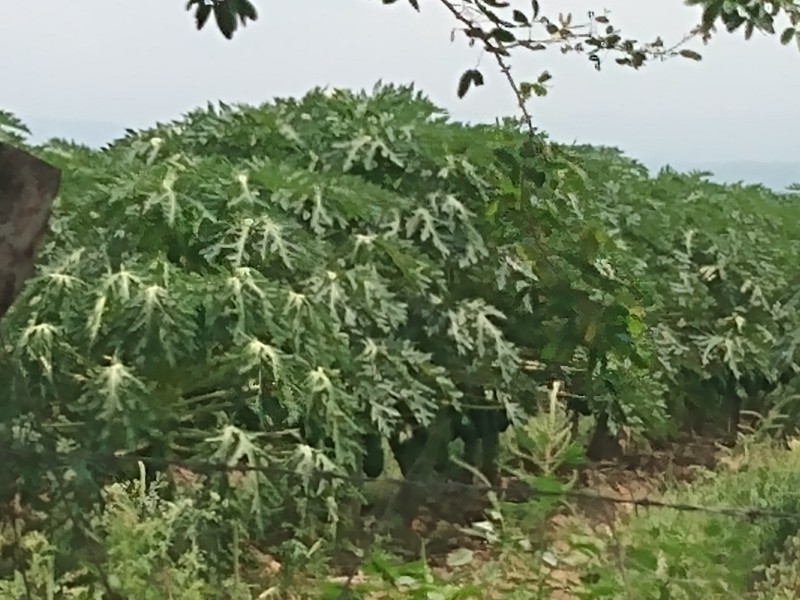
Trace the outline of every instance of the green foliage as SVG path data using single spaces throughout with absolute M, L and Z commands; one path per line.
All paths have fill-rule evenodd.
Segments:
M 33 423 L 38 447 L 52 450 L 77 446 L 100 453 L 135 450 L 159 457 L 199 458 L 285 468 L 310 485 L 311 470 L 323 468 L 352 474 L 363 461 L 365 436 L 394 436 L 409 423 L 426 428 L 445 407 L 460 411 L 467 401 L 521 415 L 529 378 L 519 370 L 519 348 L 503 334 L 504 314 L 492 304 L 494 268 L 504 257 L 473 215 L 487 204 L 497 175 L 491 162 L 484 167 L 462 151 L 471 143 L 467 127 L 446 124 L 439 110 L 407 89 L 381 88 L 375 95 L 313 92 L 301 101 L 288 100 L 260 108 L 213 107 L 152 131 L 133 133 L 100 153 L 52 142 L 40 154 L 74 175 L 84 189 L 67 186 L 59 198 L 54 231 L 44 252 L 43 268 L 3 324 L 9 360 L 3 366 L 5 380 L 14 382 L 3 398 L 10 416 L 2 423 L 16 444 L 31 444 L 19 434 Z M 267 514 L 280 509 L 287 489 L 298 489 L 282 478 L 254 472 L 248 482 L 252 516 L 262 528 Z M 316 493 L 326 494 L 339 485 L 331 481 Z
M 753 33 L 757 31 L 772 35 L 776 34 L 776 20 L 783 17 L 788 18 L 790 26 L 781 30 L 780 37 L 781 43 L 785 45 L 794 41 L 800 49 L 800 5 L 794 0 L 779 0 L 775 2 L 755 3 L 744 0 L 686 0 L 686 5 L 703 7 L 701 29 L 705 39 L 709 38 L 718 22 L 722 24 L 728 32 L 734 32 L 744 27 L 745 39 L 750 39 Z
M 66 496 L 93 512 L 98 482 L 121 475 L 90 455 L 132 454 L 162 461 L 197 459 L 259 468 L 234 479 L 221 472 L 206 473 L 197 507 L 212 510 L 223 499 L 226 524 L 217 538 L 231 540 L 238 531 L 301 561 L 342 536 L 343 502 L 358 491 L 358 473 L 376 476 L 384 469 L 383 447 L 411 456 L 403 471 L 427 477 L 446 473 L 457 436 L 467 463 L 492 479 L 498 475 L 499 432 L 510 424 L 517 453 L 514 466 L 549 472 L 580 462 L 567 420 L 577 412 L 592 416 L 596 425 L 589 455 L 622 429 L 655 439 L 696 425 L 722 427 L 743 408 L 768 412 L 780 387 L 796 385 L 800 246 L 794 227 L 800 218 L 796 197 L 755 187 L 723 186 L 666 170 L 654 176 L 614 150 L 550 145 L 544 136 L 532 138 L 511 120 L 491 125 L 459 125 L 412 88 L 379 85 L 371 94 L 315 89 L 303 98 L 252 107 L 211 106 L 149 130 L 132 132 L 99 152 L 55 139 L 34 151 L 63 170 L 64 180 L 39 271 L 2 323 L 3 343 L 0 436 L 8 452 L 51 454 L 69 466 L 68 493 L 48 462 L 23 461 L 0 475 L 8 499 L 20 487 L 40 511 L 54 511 L 45 498 Z M 549 396 L 539 427 L 529 425 L 553 379 L 563 380 L 567 396 Z M 785 394 L 784 411 L 798 413 L 797 399 Z M 342 478 L 318 478 L 321 469 Z
M 604 226 L 629 252 L 631 269 L 650 299 L 646 308 L 656 348 L 657 376 L 670 390 L 671 411 L 678 417 L 685 408 L 696 415 L 737 409 L 742 402 L 763 414 L 772 406 L 763 396 L 794 379 L 799 364 L 795 341 L 800 323 L 793 299 L 797 293 L 800 243 L 793 231 L 800 214 L 800 207 L 790 194 L 776 194 L 757 186 L 720 186 L 706 181 L 701 174 L 683 176 L 667 169 L 653 178 L 643 177 L 643 168 L 630 161 L 620 161 L 609 170 L 608 155 L 589 150 L 584 164 L 591 177 L 612 176 L 603 184 L 593 210 Z
M 7 322 L 20 371 L 49 411 L 61 405 L 71 423 L 94 428 L 99 417 L 106 426 L 92 438 L 98 450 L 160 445 L 162 450 L 199 449 L 197 431 L 230 423 L 268 436 L 256 445 L 237 432 L 206 448 L 228 459 L 235 451 L 255 461 L 300 461 L 272 432 L 299 425 L 310 439 L 329 439 L 334 463 L 355 469 L 362 453 L 360 436 L 376 433 L 388 438 L 410 420 L 426 427 L 444 406 L 493 405 L 516 419 L 537 382 L 519 368 L 522 356 L 564 364 L 583 351 L 588 369 L 602 369 L 609 360 L 636 360 L 639 352 L 629 339 L 638 324 L 627 308 L 634 296 L 618 275 L 597 268 L 598 261 L 615 258 L 601 247 L 602 234 L 575 222 L 582 212 L 572 199 L 588 190 L 579 170 L 560 152 L 548 163 L 526 155 L 526 139 L 513 125 L 469 127 L 447 123 L 442 112 L 409 90 L 386 87 L 372 95 L 314 91 L 301 101 L 289 100 L 258 108 L 213 107 L 152 131 L 133 133 L 92 158 L 94 184 L 81 194 L 62 193 L 56 234 L 44 252 L 51 260 Z M 43 148 L 44 156 L 80 174 L 89 170 L 63 159 L 85 160 L 85 151 L 56 144 Z M 543 180 L 534 206 L 524 200 L 529 172 Z
M 31 557 L 24 571 L 17 570 L 12 577 L 0 580 L 0 594 L 9 600 L 23 600 L 33 597 L 60 597 L 72 600 L 89 600 L 103 595 L 106 587 L 121 597 L 139 598 L 143 600 L 203 600 L 224 595 L 228 598 L 240 600 L 252 598 L 249 590 L 232 575 L 228 576 L 214 565 L 214 557 L 208 555 L 203 539 L 221 526 L 222 516 L 217 512 L 196 507 L 189 498 L 169 502 L 163 498 L 163 482 L 150 485 L 141 480 L 126 484 L 116 483 L 104 489 L 105 509 L 93 520 L 95 551 L 102 559 L 72 566 L 64 571 L 60 569 L 60 550 L 53 532 L 30 531 L 18 541 L 13 531 L 4 531 L 0 538 L 0 543 L 6 551 L 23 551 Z M 92 577 L 98 570 L 102 575 L 102 584 Z
M 800 554 L 800 536 L 795 535 L 786 540 L 784 548 L 776 560 L 772 563 L 759 569 L 763 574 L 754 586 L 755 592 L 753 596 L 756 600 L 788 600 L 795 597 L 800 586 L 800 573 L 798 569 Z
M 666 494 L 664 500 L 708 508 L 707 512 L 653 510 L 636 514 L 614 540 L 597 538 L 582 548 L 591 557 L 588 568 L 596 576 L 580 596 L 587 599 L 614 598 L 627 595 L 644 599 L 694 599 L 743 597 L 782 598 L 788 581 L 796 580 L 796 572 L 786 562 L 795 550 L 796 518 L 761 517 L 750 519 L 712 512 L 719 506 L 749 507 L 797 515 L 800 511 L 800 500 L 796 493 L 798 482 L 798 453 L 796 449 L 789 452 L 782 448 L 762 446 L 749 457 L 737 456 L 731 462 L 739 468 L 732 472 L 709 473 L 692 483 L 676 487 Z M 759 591 L 759 595 L 751 596 L 754 589 Z
M 369 94 L 315 90 L 304 98 L 258 107 L 210 107 L 150 131 L 134 132 L 100 152 L 53 140 L 39 152 L 67 172 L 43 268 L 8 318 L 9 381 L 16 381 L 8 405 L 62 445 L 79 440 L 92 450 L 146 449 L 158 456 L 209 457 L 286 467 L 322 464 L 355 472 L 377 440 L 403 436 L 408 426 L 427 428 L 442 411 L 501 411 L 516 425 L 537 403 L 538 390 L 553 377 L 566 380 L 573 410 L 591 413 L 614 429 L 622 424 L 653 435 L 667 433 L 669 418 L 702 408 L 714 421 L 739 396 L 753 396 L 791 375 L 796 363 L 798 243 L 790 228 L 798 209 L 790 197 L 751 187 L 721 186 L 667 171 L 652 179 L 641 167 L 611 151 L 559 148 L 523 135 L 511 121 L 492 126 L 450 124 L 443 112 L 412 90 L 388 86 Z M 315 448 L 310 457 L 292 430 Z M 259 488 L 280 495 L 272 483 L 262 481 Z
M 0 142 L 11 143 L 9 144 L 19 145 L 23 144 L 31 132 L 24 123 L 10 112 L 4 110 L 0 110 Z

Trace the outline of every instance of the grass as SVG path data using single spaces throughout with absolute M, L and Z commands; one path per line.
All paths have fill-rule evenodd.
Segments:
M 368 562 L 357 588 L 363 598 L 471 598 L 516 600 L 542 598 L 562 600 L 573 599 L 680 600 L 731 599 L 778 600 L 800 597 L 800 538 L 796 537 L 800 519 L 781 519 L 753 514 L 750 518 L 731 516 L 715 510 L 720 507 L 747 507 L 800 514 L 800 441 L 788 447 L 772 442 L 751 443 L 745 439 L 736 449 L 718 449 L 718 467 L 714 470 L 689 467 L 684 474 L 694 472 L 690 481 L 652 472 L 624 473 L 609 468 L 600 491 L 625 497 L 657 497 L 665 502 L 706 507 L 707 511 L 687 511 L 664 508 L 636 509 L 627 504 L 612 508 L 599 502 L 562 508 L 553 515 L 547 503 L 531 502 L 521 505 L 495 505 L 492 511 L 496 518 L 472 527 L 476 538 L 483 538 L 479 550 L 466 548 L 453 549 L 444 559 L 423 556 L 423 560 L 403 565 L 386 555 Z
M 594 491 L 623 498 L 649 498 L 708 507 L 709 511 L 683 511 L 590 501 L 561 502 L 550 497 L 536 497 L 519 504 L 492 498 L 478 518 L 462 525 L 433 514 L 422 514 L 408 527 L 405 553 L 398 552 L 397 539 L 379 538 L 357 550 L 358 563 L 349 574 L 332 569 L 325 549 L 310 550 L 301 570 L 243 543 L 235 565 L 227 571 L 219 567 L 198 541 L 203 533 L 223 519 L 222 512 L 194 506 L 190 499 L 160 499 L 158 486 L 146 486 L 143 480 L 106 488 L 107 508 L 94 524 L 101 535 L 104 574 L 125 597 L 149 600 L 356 598 L 375 600 L 415 599 L 548 600 L 596 599 L 653 600 L 737 599 L 782 600 L 800 597 L 800 521 L 762 517 L 736 518 L 713 511 L 716 506 L 742 506 L 800 513 L 800 441 L 787 445 L 745 437 L 733 451 L 698 444 L 698 463 L 709 464 L 702 452 L 716 452 L 716 469 L 674 465 L 687 444 L 650 456 L 652 465 L 630 469 L 621 463 L 584 469 L 581 477 Z M 95 598 L 97 590 L 81 583 L 88 571 L 83 566 L 66 573 L 56 571 L 57 541 L 42 532 L 19 533 L 8 528 L 0 532 L 0 546 L 23 549 L 31 558 L 25 572 L 0 580 L 0 596 L 9 600 L 27 600 L 31 597 Z M 573 453 L 565 444 L 542 446 L 555 473 Z M 527 446 L 506 438 L 507 458 L 520 455 Z M 570 486 L 545 474 L 533 483 L 552 486 Z M 544 436 L 540 422 L 531 424 L 528 437 Z M 371 490 L 377 496 L 388 494 L 389 484 Z M 565 423 L 551 416 L 548 422 L 558 430 Z M 466 501 L 462 495 L 454 496 L 454 506 Z

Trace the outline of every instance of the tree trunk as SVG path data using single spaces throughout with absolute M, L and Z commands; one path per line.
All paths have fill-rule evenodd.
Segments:
M 53 201 L 60 185 L 60 172 L 56 168 L 24 151 L 0 142 L 0 320 L 4 317 L 19 294 L 25 281 L 29 278 L 33 271 L 36 253 L 45 234 Z

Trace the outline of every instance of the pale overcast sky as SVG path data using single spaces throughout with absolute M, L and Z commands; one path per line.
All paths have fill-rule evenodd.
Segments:
M 513 98 L 488 57 L 483 58 L 488 84 L 459 101 L 454 93 L 459 73 L 475 65 L 479 50 L 468 48 L 461 36 L 449 41 L 453 22 L 436 0 L 421 0 L 422 14 L 415 13 L 404 0 L 387 7 L 377 0 L 256 0 L 261 19 L 239 31 L 232 41 L 224 40 L 212 21 L 198 33 L 183 0 L 4 0 L 0 25 L 0 106 L 18 114 L 32 127 L 38 139 L 54 136 L 74 137 L 89 143 L 101 143 L 131 127 L 142 127 L 173 118 L 209 100 L 261 102 L 277 96 L 298 95 L 317 85 L 369 88 L 378 80 L 415 84 L 458 119 L 487 120 L 514 110 Z M 776 39 L 757 35 L 745 42 L 742 33 L 722 33 L 705 48 L 697 44 L 705 59 L 700 64 L 685 59 L 653 64 L 638 72 L 610 64 L 598 73 L 585 58 L 564 57 L 557 51 L 537 53 L 532 61 L 517 64 L 519 77 L 525 67 L 532 78 L 546 68 L 554 75 L 552 95 L 531 105 L 538 125 L 558 140 L 614 145 L 645 161 L 800 161 L 800 52 L 795 44 L 783 48 Z M 625 34 L 647 42 L 660 33 L 668 44 L 680 38 L 697 20 L 697 11 L 676 0 L 540 0 L 545 12 L 554 8 L 576 12 L 576 18 L 607 7 Z

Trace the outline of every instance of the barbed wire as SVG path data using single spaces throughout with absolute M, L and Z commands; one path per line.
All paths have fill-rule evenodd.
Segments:
M 456 480 L 399 478 L 383 476 L 373 477 L 317 468 L 294 469 L 289 467 L 272 464 L 256 465 L 197 459 L 162 458 L 130 453 L 102 453 L 79 450 L 63 452 L 52 452 L 30 449 L 0 449 L 0 457 L 21 461 L 34 460 L 55 468 L 71 468 L 78 461 L 107 468 L 124 464 L 142 464 L 157 470 L 176 468 L 197 474 L 220 473 L 235 473 L 242 474 L 252 472 L 268 475 L 296 478 L 311 481 L 337 481 L 360 485 L 371 482 L 414 487 L 426 492 L 432 497 L 436 496 L 433 491 L 458 490 L 462 492 L 493 493 L 502 498 L 510 490 L 501 484 L 471 483 Z M 674 502 L 658 498 L 612 495 L 588 489 L 580 489 L 543 487 L 518 478 L 516 482 L 526 493 L 526 500 L 541 498 L 560 498 L 566 500 L 581 500 L 628 506 L 720 515 L 752 521 L 756 519 L 767 518 L 800 521 L 800 512 L 777 510 L 754 506 L 707 505 L 685 502 Z

